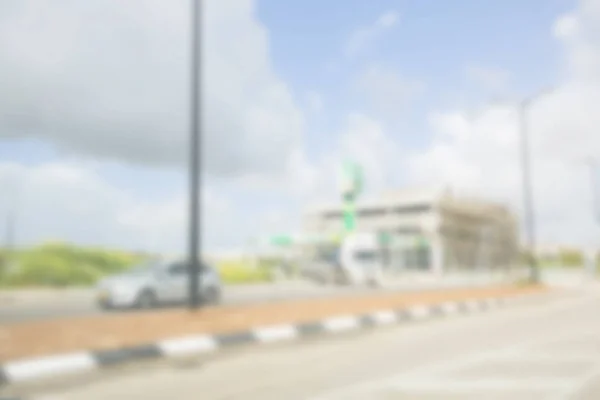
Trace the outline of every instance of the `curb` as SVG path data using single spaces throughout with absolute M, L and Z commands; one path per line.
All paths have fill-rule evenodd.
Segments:
M 315 321 L 258 327 L 250 330 L 210 335 L 193 335 L 162 340 L 158 342 L 133 346 L 110 350 L 86 351 L 13 361 L 0 365 L 0 387 L 11 384 L 28 383 L 40 379 L 55 378 L 108 368 L 136 361 L 156 359 L 195 356 L 212 353 L 229 348 L 252 344 L 256 345 L 290 341 L 330 334 L 338 334 L 404 323 L 428 320 L 438 317 L 445 317 L 458 314 L 473 314 L 511 304 L 533 296 L 529 294 L 521 294 L 509 297 L 498 297 L 448 302 L 426 305 L 417 305 L 396 309 L 381 310 L 364 314 L 355 314 L 339 315 Z

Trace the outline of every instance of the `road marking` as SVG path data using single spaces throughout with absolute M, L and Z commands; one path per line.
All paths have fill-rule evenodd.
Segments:
M 391 310 L 387 310 L 383 311 L 375 312 L 369 315 L 371 316 L 371 317 L 374 322 L 378 325 L 388 325 L 397 322 L 397 317 L 395 312 Z
M 177 356 L 211 352 L 217 349 L 217 344 L 212 336 L 204 335 L 198 335 L 166 340 L 157 343 L 159 348 L 166 356 Z
M 415 319 L 418 320 L 425 319 L 429 317 L 431 313 L 431 310 L 429 306 L 425 306 L 421 305 L 422 306 L 415 306 L 411 307 L 407 310 L 410 316 Z
M 331 332 L 337 332 L 350 330 L 357 329 L 359 326 L 358 319 L 354 316 L 344 316 L 334 317 L 323 320 L 323 325 L 325 329 Z
M 466 309 L 472 312 L 478 311 L 481 309 L 480 304 L 480 302 L 475 300 L 469 300 L 464 302 Z
M 457 303 L 455 302 L 446 302 L 441 304 L 441 308 L 444 312 L 445 314 L 450 315 L 455 314 L 459 311 L 459 307 Z
M 7 377 L 10 382 L 23 382 L 32 379 L 36 379 L 71 373 L 79 373 L 95 369 L 97 367 L 97 363 L 90 353 L 83 352 L 59 356 L 40 358 L 33 360 L 29 360 L 10 362 L 4 365 L 4 370 Z
M 494 308 L 498 306 L 498 303 L 497 298 L 489 298 L 482 301 L 486 304 L 486 306 L 489 308 Z
M 280 341 L 291 340 L 297 337 L 297 330 L 291 325 L 278 325 L 280 326 L 275 326 L 259 328 L 255 329 L 253 332 L 255 336 L 260 342 L 267 343 L 275 342 Z

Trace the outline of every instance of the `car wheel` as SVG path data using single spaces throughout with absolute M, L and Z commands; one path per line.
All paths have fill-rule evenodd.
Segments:
M 221 294 L 219 289 L 215 287 L 209 287 L 205 289 L 205 292 L 203 296 L 203 300 L 205 304 L 211 305 L 215 305 L 219 303 L 220 301 Z
M 155 293 L 150 290 L 143 290 L 138 296 L 135 304 L 136 308 L 143 309 L 148 309 L 156 307 L 157 303 Z

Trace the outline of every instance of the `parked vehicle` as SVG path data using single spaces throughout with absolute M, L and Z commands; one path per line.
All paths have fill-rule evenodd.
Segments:
M 322 284 L 361 285 L 377 286 L 381 284 L 382 278 L 382 248 L 376 234 L 366 233 L 354 233 L 344 238 L 340 243 L 330 242 L 325 242 L 319 245 L 314 258 L 304 265 L 302 269 L 302 275 L 306 278 Z
M 158 262 L 150 262 L 133 268 L 125 272 L 101 280 L 97 286 L 97 302 L 103 308 L 151 308 L 165 304 L 182 304 L 188 299 L 189 276 L 190 269 L 188 264 L 182 261 L 168 262 L 160 261 Z M 220 301 L 222 287 L 220 278 L 216 270 L 208 265 L 202 263 L 201 270 L 201 285 L 199 289 L 201 301 L 206 304 L 216 304 Z

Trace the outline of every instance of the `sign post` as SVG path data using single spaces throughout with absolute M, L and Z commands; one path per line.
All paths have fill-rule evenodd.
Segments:
M 356 163 L 347 160 L 342 166 L 342 169 L 340 175 L 340 190 L 343 202 L 343 220 L 345 233 L 352 233 L 356 228 L 356 216 L 355 203 L 358 196 L 362 191 L 363 181 L 363 175 L 361 167 Z

